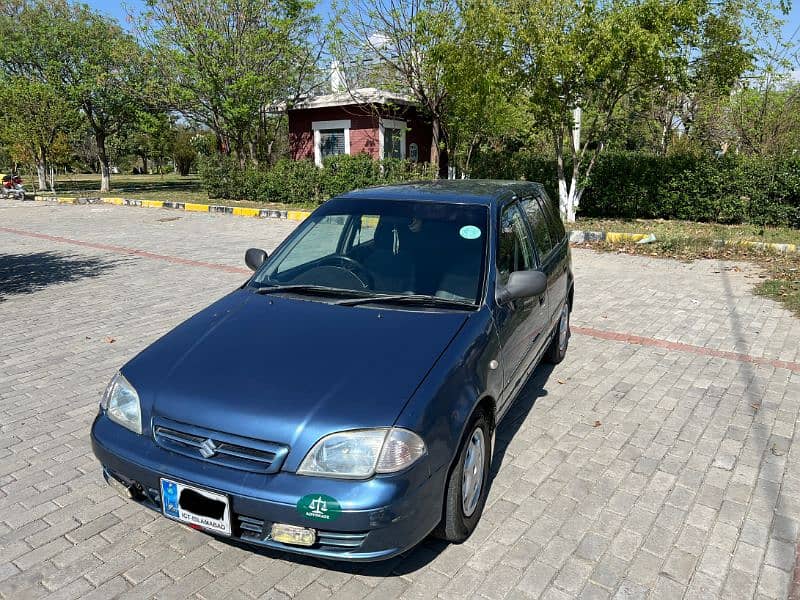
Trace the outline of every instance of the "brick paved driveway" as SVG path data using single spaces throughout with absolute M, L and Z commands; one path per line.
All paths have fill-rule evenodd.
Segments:
M 119 207 L 61 206 L 3 201 L 0 205 L 0 596 L 7 598 L 219 597 L 314 598 L 470 597 L 639 598 L 785 597 L 790 593 L 800 518 L 800 445 L 796 428 L 800 399 L 800 322 L 772 302 L 749 294 L 756 274 L 747 267 L 706 261 L 694 265 L 575 250 L 576 289 L 575 330 L 567 360 L 556 368 L 541 368 L 499 430 L 494 479 L 486 512 L 476 533 L 462 546 L 446 546 L 430 540 L 406 556 L 382 564 L 347 566 L 272 554 L 256 554 L 213 540 L 123 500 L 104 484 L 88 443 L 88 429 L 104 386 L 117 367 L 152 340 L 245 279 L 241 255 L 252 244 L 272 249 L 293 227 L 292 223 Z

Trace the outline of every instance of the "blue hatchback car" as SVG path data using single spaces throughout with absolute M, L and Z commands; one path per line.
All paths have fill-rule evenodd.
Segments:
M 245 284 L 175 328 L 123 366 L 108 385 L 90 435 L 106 480 L 125 496 L 197 529 L 264 547 L 334 559 L 365 561 L 388 558 L 410 548 L 432 533 L 455 543 L 466 539 L 478 523 L 487 495 L 495 429 L 539 360 L 561 362 L 567 349 L 573 290 L 570 250 L 564 228 L 540 184 L 473 180 L 427 182 L 354 191 L 326 202 L 309 216 L 269 257 L 263 250 L 248 249 L 245 262 L 256 272 Z

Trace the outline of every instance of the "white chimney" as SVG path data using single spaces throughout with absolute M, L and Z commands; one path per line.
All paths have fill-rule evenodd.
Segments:
M 334 93 L 343 92 L 346 88 L 346 83 L 344 75 L 341 69 L 341 66 L 338 60 L 333 60 L 330 65 L 330 75 L 331 91 Z

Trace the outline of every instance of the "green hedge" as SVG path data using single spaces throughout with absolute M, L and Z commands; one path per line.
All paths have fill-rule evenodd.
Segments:
M 433 172 L 428 166 L 397 159 L 387 159 L 377 162 L 364 153 L 356 156 L 341 155 L 326 159 L 323 169 L 317 168 L 311 160 L 282 159 L 269 168 L 250 166 L 242 168 L 235 159 L 225 156 L 206 157 L 201 163 L 200 174 L 203 185 L 210 198 L 219 198 L 292 204 L 320 202 L 328 198 L 354 189 L 378 185 L 433 178 Z
M 579 208 L 579 216 L 614 218 L 656 218 L 733 223 L 749 222 L 758 224 L 800 227 L 800 157 L 779 159 L 759 157 L 729 156 L 719 158 L 691 155 L 657 156 L 643 153 L 605 152 L 599 156 L 589 180 Z M 557 198 L 555 160 L 520 152 L 511 154 L 497 152 L 479 155 L 472 176 L 514 179 L 522 178 L 542 182 L 552 197 Z

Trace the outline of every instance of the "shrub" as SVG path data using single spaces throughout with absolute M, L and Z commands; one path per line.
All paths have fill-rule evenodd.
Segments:
M 728 155 L 720 158 L 686 153 L 662 156 L 633 152 L 604 152 L 598 158 L 586 185 L 579 209 L 579 216 L 613 218 L 656 218 L 733 223 L 748 222 L 763 225 L 778 225 L 800 227 L 800 158 L 794 157 L 782 159 Z M 522 152 L 514 153 L 495 152 L 481 154 L 476 159 L 473 176 L 485 178 L 524 179 L 542 182 L 550 195 L 557 199 L 555 160 Z
M 209 157 L 203 157 L 200 162 L 199 174 L 204 188 L 211 199 L 225 198 L 232 199 L 240 199 L 245 175 L 235 159 L 229 156 L 219 155 L 214 155 Z
M 367 187 L 381 183 L 382 174 L 380 162 L 372 159 L 369 155 L 361 154 L 355 156 L 345 155 L 338 155 L 325 159 L 321 173 L 321 185 L 323 193 L 326 197 L 332 197 L 354 189 Z
M 250 197 L 255 200 L 262 201 L 281 202 L 289 204 L 294 203 L 318 202 L 321 198 L 320 185 L 320 171 L 311 160 L 294 160 L 286 158 L 278 160 L 271 169 L 265 172 L 267 187 L 264 194 L 255 194 Z
M 341 155 L 327 158 L 321 170 L 310 160 L 279 159 L 271 168 L 249 165 L 242 168 L 234 157 L 218 155 L 200 158 L 200 174 L 202 183 L 210 198 L 287 203 L 314 203 L 354 189 L 377 185 L 433 178 L 434 171 L 427 165 L 398 159 L 374 160 L 365 154 L 355 156 Z
M 385 185 L 404 182 L 435 179 L 439 170 L 428 163 L 416 163 L 408 160 L 393 158 L 382 159 L 381 164 L 383 171 L 380 183 Z

